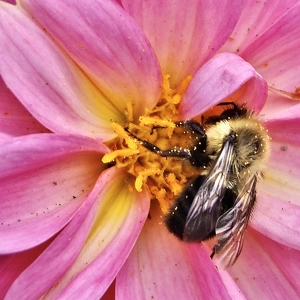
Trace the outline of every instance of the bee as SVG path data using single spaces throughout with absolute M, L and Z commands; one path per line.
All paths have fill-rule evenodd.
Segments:
M 197 143 L 188 149 L 177 147 L 172 149 L 162 150 L 149 142 L 138 138 L 128 131 L 130 135 L 136 138 L 144 147 L 161 156 L 167 157 L 171 156 L 186 159 L 193 165 L 203 169 L 201 175 L 189 182 L 178 197 L 173 202 L 164 218 L 164 222 L 169 231 L 181 240 L 188 242 L 201 242 L 215 237 L 215 244 L 212 251 L 211 258 L 216 257 L 218 265 L 222 267 L 229 267 L 233 265 L 241 253 L 246 229 L 256 201 L 256 188 L 257 180 L 262 177 L 263 166 L 268 156 L 269 148 L 269 139 L 267 131 L 252 112 L 248 111 L 245 106 L 239 106 L 234 103 L 225 102 L 218 104 L 229 106 L 219 115 L 207 117 L 201 124 L 193 120 L 189 120 L 177 122 L 176 126 L 182 127 L 198 136 Z

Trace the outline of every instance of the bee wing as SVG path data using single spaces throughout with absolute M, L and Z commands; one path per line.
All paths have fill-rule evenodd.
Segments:
M 216 227 L 217 242 L 214 248 L 214 252 L 216 256 L 219 266 L 228 267 L 233 265 L 240 254 L 243 246 L 244 236 L 255 201 L 256 195 L 256 186 L 257 178 L 254 174 L 246 183 L 236 199 L 232 208 L 225 213 L 217 220 Z
M 187 217 L 183 235 L 183 239 L 187 241 L 201 241 L 210 237 L 214 232 L 216 223 L 221 213 L 222 208 L 221 201 L 223 198 L 226 190 L 227 182 L 227 176 L 229 171 L 234 144 L 235 139 L 235 135 L 229 135 L 218 155 L 211 169 L 199 189 L 193 201 L 188 214 Z

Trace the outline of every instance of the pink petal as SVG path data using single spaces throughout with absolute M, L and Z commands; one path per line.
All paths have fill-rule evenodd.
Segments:
M 231 277 L 229 273 L 225 270 L 223 269 L 219 269 L 219 274 L 223 282 L 226 287 L 231 298 L 232 299 L 248 300 L 247 299 L 243 293 L 236 283 L 235 278 Z
M 131 183 L 130 178 L 126 178 L 126 173 L 122 170 L 117 170 L 113 168 L 105 171 L 101 176 L 98 185 L 93 193 L 97 195 L 97 200 L 88 213 L 93 216 L 93 226 L 82 250 L 72 266 L 47 294 L 48 299 L 57 299 L 58 297 L 64 299 L 89 299 L 94 298 L 99 300 L 114 279 L 125 260 L 128 256 L 140 232 L 149 211 L 149 201 L 146 193 L 139 194 L 130 190 L 128 186 Z
M 87 238 L 94 221 L 95 215 L 101 200 L 99 197 L 100 192 L 103 187 L 103 179 L 100 178 L 91 192 L 86 199 L 84 203 L 79 209 L 74 217 L 70 222 L 60 233 L 47 249 L 28 267 L 14 283 L 9 291 L 7 297 L 11 299 L 39 299 L 56 283 L 57 283 L 64 274 L 72 265 L 82 249 Z
M 232 31 L 240 15 L 242 7 L 242 2 L 238 0 L 230 1 L 219 1 L 217 5 L 215 1 L 184 0 L 178 1 L 148 1 L 138 0 L 140 1 L 123 0 L 122 2 L 125 9 L 129 11 L 146 34 L 159 59 L 164 74 L 171 74 L 171 79 L 174 84 L 177 84 L 188 75 L 193 75 L 199 68 L 204 63 L 216 52 L 227 39 Z
M 290 116 L 297 115 L 299 112 L 299 101 L 296 101 L 292 99 L 286 98 L 276 93 L 277 94 L 270 92 L 268 96 L 268 98 L 265 105 L 261 111 L 260 114 L 262 119 L 269 120 L 280 119 L 285 118 L 284 115 L 288 117 Z
M 300 134 L 299 130 L 300 124 L 300 105 L 293 108 L 293 114 L 291 113 L 287 116 L 282 115 L 283 119 L 273 120 L 266 123 L 266 126 L 272 139 L 271 142 L 271 152 L 266 167 L 266 174 L 267 179 L 276 181 L 277 188 L 281 188 L 283 193 L 277 194 L 277 198 L 289 200 L 296 204 L 300 204 L 299 192 L 300 192 L 299 186 L 300 168 Z M 288 193 L 291 196 L 286 197 Z
M 251 226 L 260 232 L 274 240 L 289 247 L 300 249 L 300 237 L 299 239 L 300 232 L 299 228 L 300 224 L 299 218 L 300 214 L 300 206 L 282 199 L 278 199 L 272 194 L 266 194 L 266 191 L 270 190 L 270 187 L 267 187 L 262 191 L 258 188 L 257 204 L 255 208 L 251 222 Z M 279 192 L 276 188 L 274 193 Z M 276 186 L 274 184 L 271 188 Z
M 42 125 L 25 109 L 14 95 L 8 88 L 0 76 L 0 132 L 7 135 L 8 137 L 13 136 L 18 136 L 28 134 L 35 133 L 50 132 Z
M 0 299 L 4 299 L 7 292 L 11 285 L 14 281 L 35 259 L 49 244 L 52 241 L 50 240 L 32 249 L 15 254 L 10 255 L 0 256 Z
M 233 52 L 238 53 L 242 51 L 250 44 L 259 36 L 266 31 L 269 27 L 273 25 L 275 21 L 292 8 L 294 4 L 298 2 L 298 0 L 285 0 L 287 1 L 277 0 L 256 1 L 250 0 L 244 0 L 242 13 L 236 26 L 231 34 L 229 39 L 221 49 L 222 52 Z
M 294 248 L 300 249 L 300 189 L 299 185 L 300 169 L 300 160 L 299 156 L 300 150 L 300 121 L 299 114 L 300 106 L 293 110 L 295 117 L 285 115 L 285 119 L 270 121 L 266 123 L 271 139 L 271 153 L 264 172 L 264 177 L 258 185 L 258 197 L 253 219 L 251 223 L 255 228 L 264 234 L 281 243 Z
M 245 295 L 246 299 L 299 299 L 300 295 L 299 277 L 300 275 L 300 251 L 288 248 L 271 240 L 249 227 L 245 243 L 244 248 L 239 258 L 234 266 L 227 270 Z
M 0 62 L 0 71 L 6 84 L 33 116 L 51 131 L 58 133 L 75 133 L 105 139 L 110 138 L 115 135 L 111 127 L 111 120 L 123 122 L 124 112 L 120 113 L 113 104 L 108 101 L 80 68 L 73 63 L 33 21 L 31 17 L 27 16 L 19 7 L 10 5 L 0 2 L 0 47 L 1 51 Z
M 124 111 L 129 100 L 133 103 L 136 117 L 144 113 L 145 107 L 152 108 L 156 103 L 160 94 L 161 74 L 157 59 L 147 39 L 131 17 L 117 4 L 112 1 L 102 1 L 84 0 L 76 1 L 76 6 L 72 0 L 64 1 L 52 1 L 25 0 L 21 2 L 27 11 L 37 19 L 85 72 L 94 82 L 109 101 L 104 105 L 109 105 L 110 109 L 118 110 L 119 114 L 124 118 Z
M 261 76 L 257 73 L 253 67 L 238 56 L 230 53 L 222 53 L 217 55 L 206 63 L 194 76 L 180 104 L 180 114 L 182 119 L 190 119 L 204 112 L 224 100 L 229 101 L 235 101 L 242 104 L 246 103 L 248 107 L 258 112 L 263 106 L 267 96 L 267 87 L 266 83 Z M 239 94 L 232 95 L 240 89 Z
M 298 92 L 297 87 L 299 87 L 300 59 L 299 53 L 300 41 L 299 19 L 300 11 L 300 3 L 299 2 L 289 10 L 276 22 L 243 51 L 240 54 L 243 58 L 252 64 L 259 73 L 263 75 L 264 79 L 268 82 L 268 85 L 291 93 Z
M 70 221 L 90 191 L 104 167 L 101 161 L 102 154 L 108 151 L 97 141 L 91 139 L 77 136 L 46 134 L 36 134 L 11 139 L 6 143 L 1 145 L 0 152 L 0 183 L 2 194 L 0 205 L 0 227 L 1 253 L 9 253 L 24 250 L 41 243 L 56 233 Z
M 180 242 L 167 231 L 162 221 L 159 208 L 156 206 L 151 212 L 150 216 L 147 220 L 142 232 L 129 257 L 119 273 L 116 282 L 116 298 L 121 300 L 124 299 L 162 299 L 166 300 L 171 299 L 214 299 L 217 294 L 219 299 L 231 299 L 209 255 L 201 244 L 189 244 Z

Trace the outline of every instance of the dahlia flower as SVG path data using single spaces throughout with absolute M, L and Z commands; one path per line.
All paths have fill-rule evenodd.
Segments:
M 6 299 L 100 299 L 112 284 L 117 299 L 274 299 L 298 299 L 300 294 L 299 275 L 300 251 L 299 160 L 300 136 L 299 74 L 300 70 L 300 1 L 280 1 L 226 0 L 221 2 L 197 0 L 182 1 L 102 0 L 55 1 L 21 0 L 14 5 L 0 1 L 0 72 L 1 76 L 0 169 L 1 198 L 0 203 L 0 296 Z M 150 140 L 168 145 L 175 121 L 200 117 L 223 100 L 243 104 L 258 114 L 270 137 L 270 155 L 257 188 L 257 203 L 246 234 L 243 251 L 234 266 L 224 270 L 216 268 L 210 257 L 210 246 L 205 243 L 188 244 L 178 240 L 166 230 L 161 217 L 189 179 L 197 174 L 185 170 L 185 165 L 171 159 L 158 161 L 156 155 L 138 145 L 124 130 L 126 126 L 139 130 Z M 157 136 L 147 129 L 156 126 L 165 128 L 165 136 Z

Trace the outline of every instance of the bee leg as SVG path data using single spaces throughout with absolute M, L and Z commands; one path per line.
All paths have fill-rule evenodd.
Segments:
M 162 129 L 167 127 L 165 126 L 154 125 L 151 129 L 150 134 L 152 135 L 153 134 L 155 129 Z
M 247 110 L 245 106 L 238 106 L 236 103 L 232 102 L 222 102 L 216 105 L 219 106 L 231 106 L 231 108 L 228 108 L 223 111 L 220 115 L 216 116 L 212 116 L 208 117 L 205 121 L 206 124 L 214 124 L 223 120 L 226 120 L 239 118 L 244 116 L 247 114 Z
M 189 149 L 182 148 L 176 147 L 170 149 L 164 150 L 161 149 L 155 145 L 147 141 L 136 136 L 129 131 L 126 127 L 125 130 L 129 135 L 135 139 L 144 147 L 154 153 L 163 157 L 175 157 L 187 159 L 193 164 L 195 164 L 194 162 L 195 160 L 191 153 Z
M 237 104 L 234 102 L 221 102 L 216 105 L 218 106 L 227 106 L 232 105 L 233 107 L 233 109 L 237 110 L 239 108 Z

